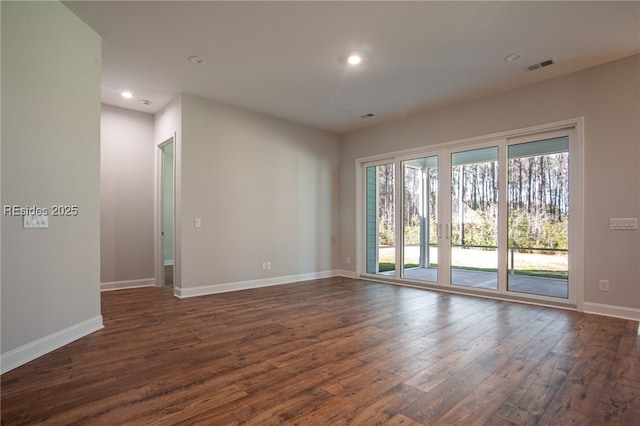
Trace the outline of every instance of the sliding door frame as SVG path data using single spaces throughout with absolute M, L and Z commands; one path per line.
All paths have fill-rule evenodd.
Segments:
M 427 288 L 456 293 L 473 294 L 496 299 L 513 300 L 542 305 L 568 308 L 583 311 L 584 295 L 583 269 L 584 187 L 584 144 L 583 137 L 584 119 L 580 117 L 571 119 L 460 140 L 423 146 L 411 149 L 356 159 L 356 213 L 357 217 L 356 248 L 356 276 L 366 279 L 387 282 L 394 284 Z M 394 276 L 382 276 L 378 274 L 367 274 L 364 264 L 366 253 L 364 234 L 366 224 L 363 199 L 366 188 L 363 171 L 365 167 L 374 164 L 395 163 L 396 216 L 402 211 L 403 193 L 403 161 L 421 157 L 438 156 L 439 177 L 438 184 L 440 195 L 448 191 L 450 195 L 439 199 L 439 222 L 449 224 L 446 232 L 450 233 L 451 217 L 450 193 L 451 171 L 451 152 L 470 150 L 490 146 L 498 146 L 499 169 L 498 254 L 500 260 L 498 266 L 498 290 L 483 290 L 450 284 L 450 239 L 444 245 L 440 239 L 438 245 L 438 283 L 433 283 L 401 278 L 402 267 L 397 267 Z M 509 145 L 553 137 L 559 135 L 569 136 L 569 176 L 571 193 L 569 203 L 569 275 L 567 299 L 511 292 L 507 290 L 507 267 L 506 260 L 508 249 L 507 226 L 507 204 L 506 200 L 508 152 Z M 403 226 L 401 218 L 397 217 L 395 234 L 396 244 L 396 266 L 401 266 L 404 258 L 403 247 Z M 444 229 L 440 236 L 444 239 Z

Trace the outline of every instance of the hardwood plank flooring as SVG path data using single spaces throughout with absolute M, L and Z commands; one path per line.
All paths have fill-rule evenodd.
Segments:
M 105 328 L 7 373 L 1 377 L 1 425 L 53 424 L 160 425 L 492 425 L 640 425 L 640 341 L 637 322 L 541 307 L 340 278 L 334 278 L 181 300 L 172 296 L 172 288 L 142 288 L 102 293 L 102 311 Z

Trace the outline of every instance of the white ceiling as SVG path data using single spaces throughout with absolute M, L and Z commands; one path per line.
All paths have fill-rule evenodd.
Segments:
M 363 1 L 331 2 L 160 1 L 68 1 L 63 3 L 103 37 L 103 62 L 102 99 L 104 103 L 151 113 L 157 112 L 180 93 L 188 93 L 338 133 L 518 87 L 640 53 L 640 1 L 611 2 L 575 1 L 564 2 L 526 1 L 503 2 Z M 349 69 L 338 61 L 342 54 L 354 49 L 367 50 L 371 59 L 360 69 Z M 524 68 L 552 57 L 557 64 L 528 73 Z M 188 56 L 199 55 L 207 61 L 201 66 L 188 61 Z M 522 53 L 522 59 L 512 62 L 503 60 L 510 53 Z M 119 94 L 126 89 L 135 95 L 128 101 Z M 149 106 L 141 105 L 140 98 L 152 101 Z M 374 118 L 360 118 L 367 113 L 375 114 Z

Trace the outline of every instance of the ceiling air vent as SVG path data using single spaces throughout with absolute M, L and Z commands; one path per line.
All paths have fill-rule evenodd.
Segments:
M 528 71 L 532 71 L 546 67 L 547 67 L 556 63 L 556 62 L 555 58 L 551 58 L 529 66 L 525 68 Z

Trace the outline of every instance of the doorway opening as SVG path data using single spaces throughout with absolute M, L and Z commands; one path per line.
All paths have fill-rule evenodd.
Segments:
M 160 212 L 161 236 L 161 257 L 162 273 L 160 277 L 162 286 L 173 286 L 175 281 L 174 277 L 175 273 L 174 269 L 175 259 L 174 235 L 175 223 L 175 169 L 174 140 L 171 138 L 160 145 L 161 155 L 160 172 L 160 197 L 161 201 Z

